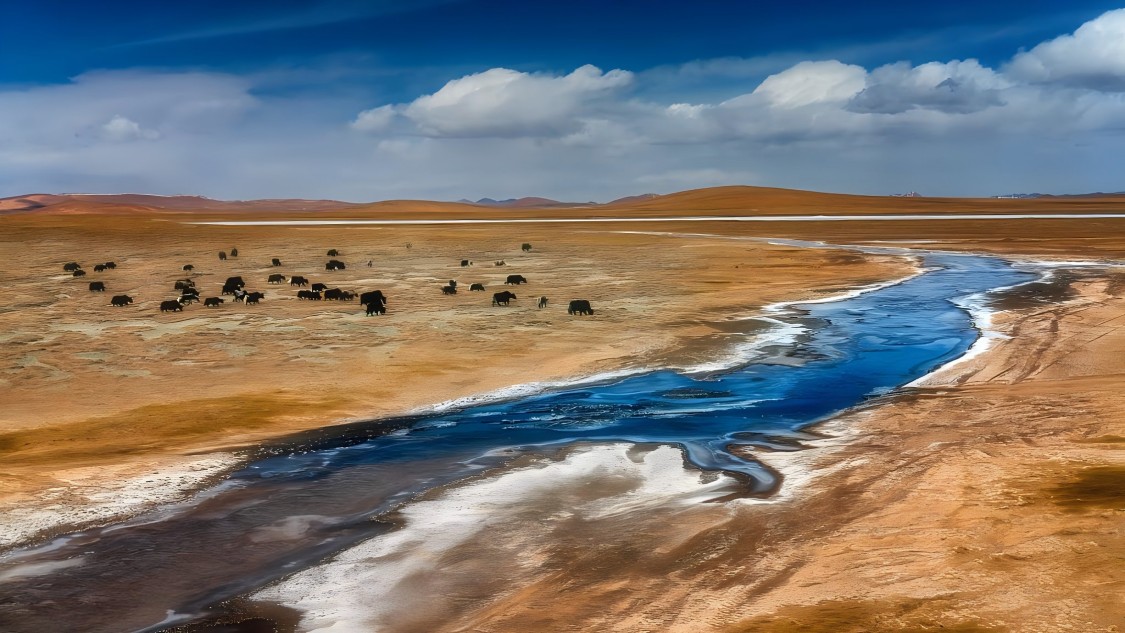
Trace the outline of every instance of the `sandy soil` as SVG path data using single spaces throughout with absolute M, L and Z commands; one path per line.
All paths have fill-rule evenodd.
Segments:
M 191 482 L 207 474 L 192 465 L 181 479 L 186 458 L 328 424 L 401 413 L 510 386 L 661 364 L 684 367 L 712 360 L 762 327 L 762 322 L 738 320 L 775 301 L 821 296 L 911 273 L 911 261 L 890 257 L 867 259 L 849 253 L 770 246 L 759 242 L 718 243 L 709 239 L 614 233 L 614 227 L 470 227 L 322 228 L 193 226 L 165 216 L 139 213 L 127 216 L 27 214 L 5 217 L 0 272 L 6 281 L 6 299 L 0 310 L 0 457 L 0 521 L 6 525 L 0 547 L 47 528 L 110 518 L 112 512 L 76 490 L 117 489 L 121 477 L 140 481 L 154 473 Z M 389 298 L 388 315 L 367 317 L 357 303 L 299 301 L 293 288 L 265 283 L 275 271 L 353 290 L 382 289 Z M 218 296 L 223 280 L 236 274 L 267 295 L 260 305 L 189 306 L 181 313 L 159 313 L 159 301 L 175 297 L 174 280 L 192 278 L 205 296 Z M 565 308 L 572 297 L 592 300 L 595 317 L 569 317 Z M 330 273 L 323 270 L 328 248 L 338 248 L 349 268 Z M 520 297 L 507 308 L 490 306 L 492 291 L 512 288 Z M 83 264 L 89 275 L 74 279 L 61 268 L 71 259 Z M 112 294 L 129 293 L 137 302 L 122 308 L 108 306 Z M 531 280 L 526 286 L 505 287 L 504 278 L 517 272 Z M 450 279 L 460 280 L 461 292 L 449 298 L 439 290 Z M 184 486 L 168 486 L 153 502 L 180 495 Z M 236 461 L 207 459 L 212 475 Z M 118 268 L 95 274 L 93 264 L 113 260 Z M 238 247 L 239 257 L 220 262 L 216 253 Z M 105 282 L 104 294 L 86 289 L 91 280 Z M 485 283 L 487 292 L 468 292 L 471 282 Z M 551 298 L 547 309 L 535 308 L 539 296 Z M 133 513 L 144 504 L 131 503 L 120 508 Z
M 676 224 L 676 232 L 722 234 L 724 239 L 614 233 L 614 229 L 668 231 L 668 225 L 510 227 L 254 228 L 186 226 L 180 214 L 84 207 L 54 213 L 22 212 L 2 218 L 0 269 L 8 291 L 1 309 L 0 524 L 21 526 L 20 539 L 47 525 L 109 519 L 96 494 L 124 485 L 132 492 L 154 477 L 170 477 L 163 502 L 225 467 L 216 451 L 327 423 L 395 413 L 515 384 L 663 363 L 690 365 L 708 360 L 751 333 L 733 324 L 771 301 L 822 296 L 910 273 L 909 261 L 762 245 L 745 237 L 779 236 L 853 243 L 922 243 L 927 247 L 997 252 L 1053 259 L 1119 260 L 1125 257 L 1122 220 L 963 221 L 934 223 Z M 988 352 L 908 392 L 826 423 L 799 451 L 757 455 L 787 476 L 786 494 L 770 503 L 662 504 L 640 523 L 634 513 L 567 514 L 566 497 L 530 499 L 505 523 L 439 557 L 440 583 L 413 585 L 424 604 L 398 630 L 799 631 L 1109 631 L 1125 628 L 1122 521 L 1125 474 L 1121 351 L 1125 346 L 1125 276 L 1109 270 L 1088 270 L 1000 301 L 995 326 L 1002 334 Z M 854 212 L 871 201 L 720 192 L 636 206 L 637 214 L 731 211 Z M 160 315 L 155 309 L 190 262 L 198 284 L 215 290 L 227 275 L 241 274 L 268 295 L 260 306 L 189 307 L 183 314 Z M 382 288 L 391 298 L 390 315 L 366 318 L 355 305 L 308 304 L 263 281 L 273 271 L 359 290 Z M 965 211 L 1122 211 L 1122 201 L 974 201 Z M 488 306 L 491 289 L 509 273 L 525 274 L 532 282 L 508 310 Z M 60 270 L 71 259 L 87 264 L 114 259 L 119 269 L 74 280 Z M 438 287 L 449 278 L 488 284 L 490 292 L 441 297 Z M 877 211 L 949 210 L 955 202 L 895 200 Z M 599 313 L 588 320 L 566 316 L 565 301 L 580 297 L 592 300 Z M 341 248 L 348 271 L 324 273 L 325 250 Z M 119 291 L 138 297 L 138 304 L 117 310 L 104 305 Z M 402 215 L 409 203 L 381 206 L 381 218 Z M 241 257 L 219 263 L 214 253 L 238 245 Z M 464 212 L 439 204 L 424 212 L 445 218 Z M 85 290 L 89 280 L 105 280 L 105 297 Z M 539 312 L 528 298 L 549 295 L 551 308 Z M 58 507 L 103 512 L 86 518 Z M 286 263 L 279 272 L 267 265 L 271 256 Z M 572 500 L 596 502 L 588 488 Z M 325 214 L 360 217 L 353 208 Z M 474 215 L 540 212 L 489 210 Z

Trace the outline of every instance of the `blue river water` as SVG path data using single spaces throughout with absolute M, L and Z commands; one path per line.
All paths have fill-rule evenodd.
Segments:
M 904 282 L 838 301 L 798 304 L 787 318 L 806 327 L 805 333 L 773 362 L 754 362 L 719 372 L 689 375 L 659 369 L 600 384 L 589 384 L 399 420 L 395 425 L 356 425 L 319 437 L 309 435 L 275 447 L 192 504 L 118 525 L 72 534 L 40 549 L 0 560 L 0 578 L 6 565 L 48 564 L 78 559 L 64 571 L 1 584 L 0 628 L 7 631 L 64 630 L 160 630 L 159 622 L 194 617 L 216 603 L 244 593 L 391 527 L 371 520 L 425 490 L 461 479 L 525 453 L 547 453 L 574 443 L 619 441 L 678 445 L 697 468 L 727 472 L 744 481 L 747 494 L 768 494 L 779 484 L 770 470 L 729 450 L 732 446 L 775 441 L 830 415 L 906 384 L 965 353 L 978 337 L 971 318 L 956 300 L 1035 280 L 1036 275 L 997 258 L 928 252 L 922 256 L 927 272 Z M 322 526 L 285 542 L 254 540 L 255 530 L 298 515 L 326 517 Z

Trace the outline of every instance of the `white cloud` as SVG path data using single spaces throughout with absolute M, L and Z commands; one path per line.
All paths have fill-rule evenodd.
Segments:
M 362 132 L 378 133 L 388 130 L 398 115 L 394 106 L 388 105 L 378 107 L 362 111 L 351 124 L 352 129 Z
M 801 62 L 786 70 L 768 77 L 754 90 L 753 95 L 765 98 L 771 105 L 781 108 L 794 108 L 821 103 L 847 101 L 863 89 L 867 71 L 861 67 L 830 60 L 831 61 Z
M 322 74 L 302 67 L 300 76 L 140 71 L 88 72 L 58 86 L 0 87 L 0 196 L 37 191 L 138 191 L 200 194 L 226 198 L 321 197 L 360 200 L 395 198 L 501 198 L 537 195 L 571 200 L 610 199 L 647 190 L 666 191 L 737 182 L 865 193 L 917 190 L 928 194 L 979 195 L 1036 189 L 1061 192 L 1123 189 L 1117 155 L 1125 134 L 1125 92 L 1108 91 L 1117 60 L 1090 53 L 1120 44 L 1106 35 L 1116 11 L 1017 57 L 997 70 L 972 59 L 890 64 L 871 69 L 835 61 L 796 61 L 774 57 L 766 65 L 705 60 L 658 72 L 603 71 L 588 65 L 568 73 L 527 73 L 498 67 L 453 78 L 433 93 L 364 109 L 363 100 L 387 74 L 345 68 L 345 90 L 311 87 L 309 76 Z
M 564 76 L 525 73 L 503 68 L 496 68 L 450 81 L 435 93 L 420 97 L 402 109 L 405 116 L 412 120 L 424 134 L 437 137 L 560 137 L 580 131 L 583 125 L 582 114 L 595 102 L 629 85 L 633 78 L 632 73 L 616 69 L 605 73 L 593 66 L 587 64 Z
M 106 140 L 114 142 L 123 142 L 135 140 L 153 140 L 159 137 L 159 133 L 154 130 L 144 129 L 136 122 L 124 116 L 116 115 L 101 127 L 101 136 Z
M 1125 8 L 1107 12 L 1095 19 L 1084 24 L 1073 33 L 1039 44 L 1029 51 L 1018 53 L 1005 70 L 1010 75 L 1027 81 L 1044 82 L 1056 82 L 1070 85 L 1110 91 L 1125 91 Z

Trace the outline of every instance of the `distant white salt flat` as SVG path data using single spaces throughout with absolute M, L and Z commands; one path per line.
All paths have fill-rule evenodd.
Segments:
M 468 224 L 540 224 L 563 223 L 683 222 L 803 222 L 842 221 L 929 221 L 974 220 L 1049 219 L 1125 219 L 1125 214 L 1100 213 L 1084 214 L 919 214 L 869 215 L 783 215 L 699 216 L 645 217 L 552 218 L 426 219 L 393 220 L 341 219 L 304 220 L 255 220 L 186 222 L 185 224 L 229 226 L 322 226 L 345 225 L 445 225 Z

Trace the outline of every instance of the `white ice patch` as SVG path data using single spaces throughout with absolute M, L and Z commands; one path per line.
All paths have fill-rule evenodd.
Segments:
M 443 557 L 474 536 L 512 520 L 538 499 L 545 499 L 569 487 L 600 486 L 602 490 L 615 491 L 568 509 L 568 515 L 601 518 L 678 504 L 688 504 L 716 496 L 735 482 L 724 475 L 705 483 L 701 472 L 685 469 L 680 450 L 664 445 L 640 456 L 630 455 L 631 444 L 612 444 L 578 449 L 559 462 L 545 461 L 445 490 L 435 498 L 410 503 L 399 511 L 405 523 L 400 529 L 374 538 L 344 552 L 331 561 L 303 571 L 257 593 L 254 598 L 278 602 L 303 612 L 299 630 L 337 633 L 378 631 L 396 607 L 395 591 L 414 575 L 429 572 L 440 566 Z
M 407 413 L 411 414 L 437 413 L 497 402 L 513 400 L 536 395 L 555 389 L 577 387 L 620 379 L 650 371 L 642 368 L 612 371 L 568 380 L 532 382 L 510 386 L 483 393 L 458 398 L 419 408 Z

